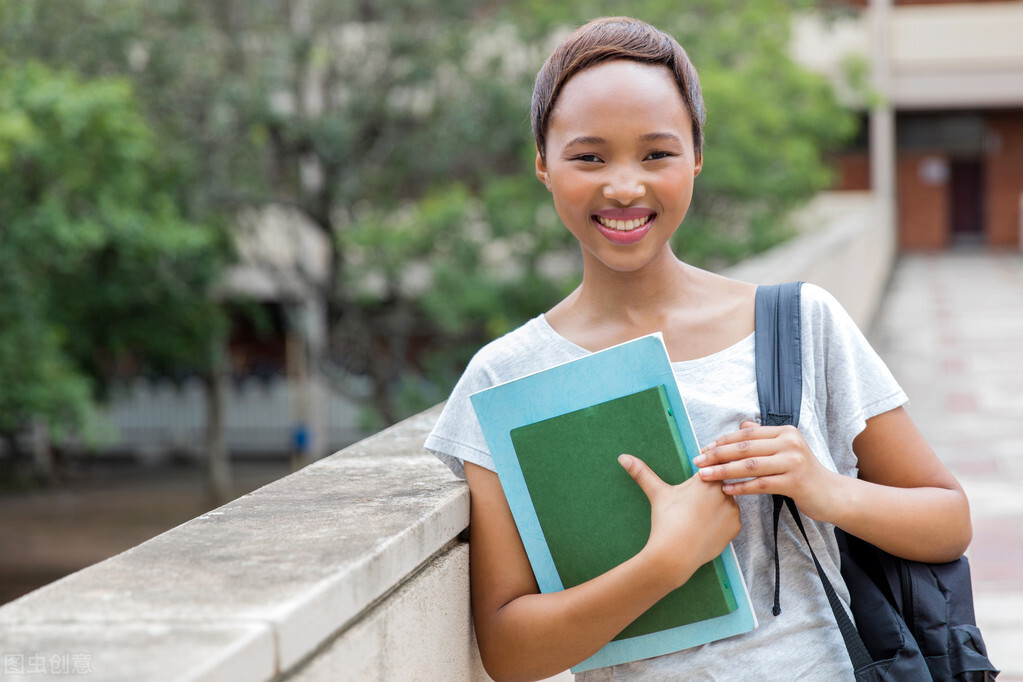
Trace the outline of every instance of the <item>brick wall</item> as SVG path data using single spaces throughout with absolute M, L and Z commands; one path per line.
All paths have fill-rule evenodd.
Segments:
M 898 242 L 900 248 L 910 250 L 941 249 L 949 243 L 949 200 L 948 159 L 942 154 L 900 150 L 897 162 L 897 202 Z
M 1023 194 L 1023 110 L 990 113 L 988 119 L 989 139 L 986 161 L 987 199 L 986 203 L 987 221 L 987 242 L 990 246 L 1003 247 L 1020 247 L 1021 213 L 1021 198 Z
M 834 156 L 832 163 L 835 179 L 833 189 L 844 191 L 867 191 L 871 189 L 870 174 L 870 159 L 867 151 L 851 151 Z

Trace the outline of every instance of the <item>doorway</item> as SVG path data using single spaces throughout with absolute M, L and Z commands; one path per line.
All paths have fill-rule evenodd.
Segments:
M 984 166 L 982 160 L 968 159 L 951 159 L 950 164 L 950 206 L 949 211 L 952 244 L 983 244 L 985 240 L 985 214 L 984 207 L 985 199 Z

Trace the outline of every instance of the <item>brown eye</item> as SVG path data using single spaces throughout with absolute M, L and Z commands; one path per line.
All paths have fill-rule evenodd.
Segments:
M 676 155 L 670 152 L 669 152 L 660 151 L 656 152 L 653 152 L 646 157 L 646 160 L 660 160 L 674 156 Z

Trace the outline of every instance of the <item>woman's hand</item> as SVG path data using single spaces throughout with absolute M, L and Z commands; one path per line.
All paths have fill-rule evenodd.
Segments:
M 740 430 L 723 436 L 705 446 L 694 462 L 699 468 L 699 477 L 705 481 L 722 481 L 722 491 L 727 495 L 778 494 L 793 498 L 804 513 L 815 520 L 828 520 L 834 503 L 833 488 L 828 486 L 840 475 L 827 469 L 816 457 L 797 428 L 790 426 L 761 426 L 752 421 L 745 421 L 740 426 Z
M 722 492 L 720 483 L 708 483 L 695 476 L 676 487 L 664 482 L 638 458 L 626 454 L 619 460 L 651 501 L 651 534 L 644 548 L 635 556 L 600 576 L 566 589 L 541 595 L 497 474 L 470 463 L 465 464 L 471 507 L 469 570 L 475 631 L 484 666 L 493 679 L 547 678 L 591 656 L 661 598 L 685 582 L 702 565 L 718 555 L 740 531 L 740 515 L 735 500 Z
M 741 528 L 739 509 L 734 499 L 722 492 L 721 485 L 704 481 L 695 476 L 678 485 L 667 484 L 642 461 L 632 455 L 622 455 L 618 460 L 647 496 L 651 506 L 651 533 L 643 551 L 651 555 L 657 566 L 663 566 L 664 574 L 683 578 L 674 587 L 680 586 L 689 577 L 694 566 L 699 566 L 717 557 L 738 534 Z
M 739 431 L 724 436 L 707 445 L 702 454 L 694 460 L 704 481 L 746 480 L 721 485 L 724 493 L 731 495 L 774 493 L 792 497 L 804 514 L 816 520 L 828 522 L 895 555 L 919 561 L 938 562 L 954 560 L 964 552 L 972 535 L 968 502 L 957 480 L 935 455 L 902 406 L 867 419 L 865 428 L 851 443 L 857 458 L 858 478 L 832 472 L 819 462 L 797 429 L 790 426 L 764 427 L 750 421 L 743 422 Z

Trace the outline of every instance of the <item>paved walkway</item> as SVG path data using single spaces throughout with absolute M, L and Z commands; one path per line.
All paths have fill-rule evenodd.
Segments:
M 903 256 L 897 266 L 888 293 L 870 338 L 910 397 L 908 409 L 943 461 L 955 472 L 971 501 L 974 535 L 970 551 L 977 617 L 993 662 L 1003 670 L 998 682 L 1023 682 L 1023 253 L 949 252 L 944 254 Z

